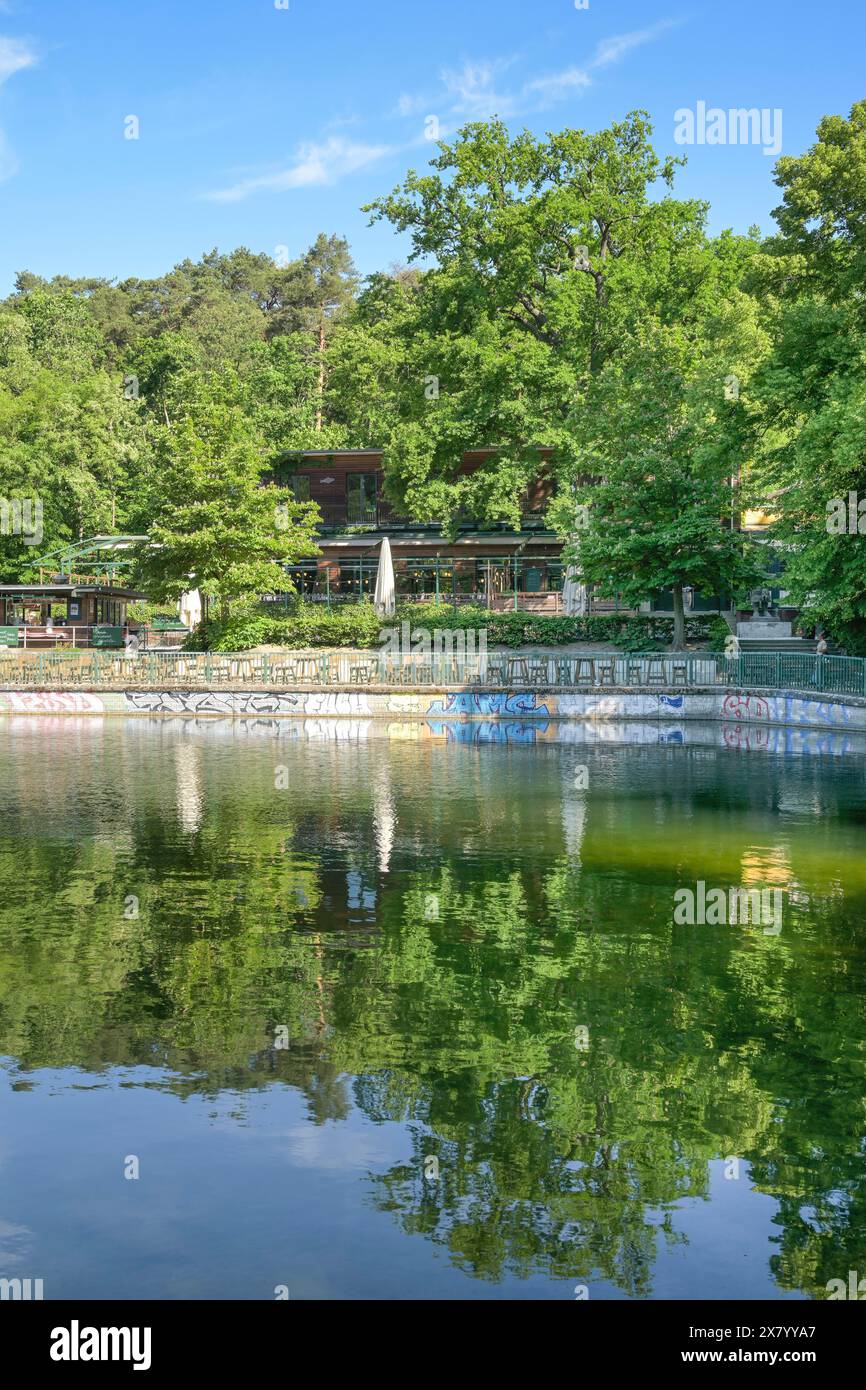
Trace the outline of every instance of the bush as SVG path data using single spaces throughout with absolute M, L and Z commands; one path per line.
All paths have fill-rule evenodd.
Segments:
M 225 652 L 241 652 L 260 645 L 272 645 L 293 648 L 336 647 L 374 647 L 378 645 L 381 624 L 371 603 L 343 605 L 329 611 L 325 606 L 295 600 L 288 609 L 275 610 L 274 605 L 260 605 L 237 610 L 225 623 L 215 619 L 202 624 L 185 645 L 188 650 L 209 650 Z
M 413 630 L 486 631 L 489 646 L 558 646 L 572 642 L 611 643 L 628 652 L 656 650 L 670 645 L 673 638 L 673 616 L 661 614 L 635 615 L 546 616 L 517 611 L 491 612 L 477 605 L 453 606 L 441 603 L 399 603 L 394 619 L 379 619 L 371 602 L 339 604 L 330 610 L 323 604 L 313 604 L 295 599 L 288 609 L 265 604 L 236 611 L 225 624 L 215 620 L 203 625 L 187 644 L 188 650 L 243 651 L 259 645 L 273 645 L 296 649 L 325 647 L 378 648 L 382 630 L 408 622 Z M 730 635 L 726 624 L 714 614 L 688 616 L 686 623 L 687 643 L 705 643 L 716 634 Z
M 723 618 L 719 617 L 713 621 L 709 631 L 709 649 L 714 652 L 726 652 L 728 641 L 732 635 L 731 628 Z
M 521 646 L 554 646 L 577 642 L 612 643 L 626 651 L 650 651 L 670 645 L 673 640 L 673 617 L 664 614 L 563 616 L 546 616 L 511 610 L 495 612 L 473 605 L 455 607 L 445 604 L 399 604 L 394 623 L 409 621 L 414 629 L 487 630 L 488 644 L 515 648 Z M 686 641 L 693 643 L 707 642 L 714 625 L 724 621 L 711 614 L 686 617 Z

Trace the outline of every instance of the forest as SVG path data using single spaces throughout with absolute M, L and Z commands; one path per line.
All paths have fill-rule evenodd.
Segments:
M 41 278 L 24 268 L 0 308 L 0 497 L 40 500 L 43 536 L 37 551 L 22 534 L 0 534 L 0 579 L 32 580 L 34 559 L 72 538 L 118 532 L 150 534 L 137 579 L 157 601 L 175 598 L 193 579 L 225 612 L 281 585 L 283 563 L 315 553 L 316 508 L 277 491 L 273 472 L 306 448 L 381 447 L 389 496 L 406 511 L 454 527 L 459 517 L 518 525 L 521 493 L 540 469 L 539 446 L 551 446 L 556 494 L 548 517 L 590 582 L 635 603 L 662 587 L 743 593 L 759 580 L 768 550 L 748 544 L 730 519 L 750 508 L 770 516 L 793 600 L 851 653 L 866 653 L 866 504 L 866 342 L 866 105 L 821 120 L 812 148 L 774 164 L 779 197 L 772 230 L 710 234 L 708 204 L 675 196 L 678 158 L 656 153 L 648 116 L 634 111 L 606 130 L 512 135 L 499 120 L 472 123 L 366 211 L 409 239 L 409 261 L 360 278 L 345 239 L 322 232 L 304 255 L 284 263 L 244 247 L 183 261 L 157 279 Z M 471 477 L 456 473 L 464 449 L 484 445 L 495 452 Z M 856 525 L 837 525 L 842 498 Z

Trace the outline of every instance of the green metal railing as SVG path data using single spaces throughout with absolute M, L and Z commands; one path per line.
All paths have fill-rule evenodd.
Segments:
M 705 689 L 722 685 L 740 688 L 866 697 L 866 660 L 804 653 L 746 653 L 733 658 L 714 653 L 566 654 L 552 651 L 521 653 L 450 650 L 402 654 L 361 650 L 248 653 L 233 654 L 142 651 L 137 654 L 99 650 L 71 651 L 28 651 L 0 648 L 0 689 L 137 688 L 213 688 L 407 686 L 426 688 L 450 686 L 498 689 L 603 689 L 608 688 Z

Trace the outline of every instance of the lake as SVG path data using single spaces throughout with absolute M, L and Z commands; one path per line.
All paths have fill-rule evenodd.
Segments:
M 850 1270 L 866 1271 L 866 760 L 859 755 L 727 747 L 718 730 L 684 729 L 681 742 L 660 743 L 652 731 L 568 729 L 506 739 L 500 729 L 333 722 L 29 718 L 0 724 L 0 1277 L 43 1279 L 45 1298 L 290 1299 L 816 1298 Z M 675 893 L 701 885 L 780 891 L 781 929 L 759 922 L 681 925 L 674 920 Z

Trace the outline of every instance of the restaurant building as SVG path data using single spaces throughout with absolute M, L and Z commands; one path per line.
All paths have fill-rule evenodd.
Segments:
M 373 595 L 381 541 L 387 536 L 392 550 L 397 598 L 462 603 L 479 603 L 493 609 L 517 608 L 546 613 L 560 612 L 563 571 L 560 540 L 546 525 L 545 512 L 553 484 L 542 476 L 523 498 L 520 529 L 516 532 L 507 525 L 482 529 L 470 520 L 460 525 L 454 538 L 445 538 L 440 524 L 402 516 L 385 495 L 381 450 L 357 449 L 303 452 L 276 474 L 277 482 L 291 490 L 296 500 L 316 502 L 322 515 L 318 558 L 289 570 L 297 589 L 309 598 L 325 600 Z M 460 471 L 474 472 L 491 452 L 478 450 L 465 453 Z M 543 461 L 552 451 L 540 450 Z

